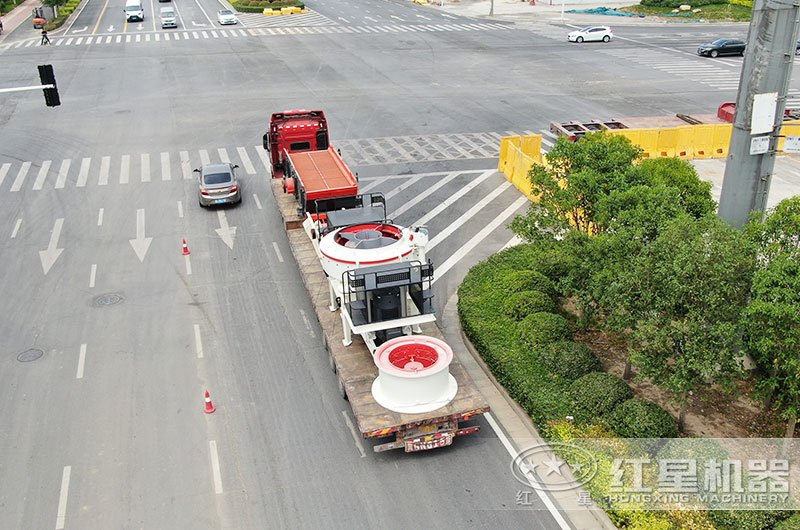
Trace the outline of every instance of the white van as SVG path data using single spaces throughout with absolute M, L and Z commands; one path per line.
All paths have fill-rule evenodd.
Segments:
M 126 4 L 124 10 L 127 22 L 136 21 L 144 21 L 144 14 L 142 6 L 141 0 L 126 0 Z

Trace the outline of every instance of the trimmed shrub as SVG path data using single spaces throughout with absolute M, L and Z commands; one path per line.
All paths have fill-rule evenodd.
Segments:
M 708 512 L 709 520 L 715 525 L 718 530 L 773 530 L 778 522 L 789 518 L 793 512 L 779 511 L 753 510 L 723 511 L 717 510 Z
M 608 416 L 606 420 L 611 428 L 621 437 L 632 438 L 673 438 L 677 436 L 677 425 L 670 413 L 655 403 L 643 399 L 633 398 L 618 404 Z
M 508 274 L 502 279 L 501 290 L 508 292 L 539 291 L 551 296 L 555 295 L 555 288 L 553 282 L 543 274 L 535 270 L 522 270 L 520 271 L 514 271 Z
M 523 319 L 528 315 L 539 312 L 554 312 L 556 307 L 552 298 L 543 292 L 542 291 L 523 291 L 513 293 L 506 298 L 503 303 L 503 313 L 514 320 L 518 321 Z
M 570 385 L 571 402 L 573 415 L 578 422 L 589 422 L 596 418 L 601 418 L 607 415 L 620 403 L 633 397 L 633 392 L 624 380 L 610 373 L 598 372 L 592 372 L 577 379 Z
M 602 370 L 602 365 L 594 352 L 586 346 L 572 341 L 558 341 L 540 347 L 536 351 L 542 363 L 550 370 L 562 377 L 572 380 L 576 379 L 592 372 L 598 372 Z
M 641 0 L 640 4 L 643 6 L 653 7 L 676 8 L 687 3 L 685 0 Z M 688 3 L 694 8 L 707 5 L 718 4 L 722 5 L 730 3 L 728 0 L 694 0 Z
M 554 342 L 571 338 L 572 332 L 569 322 L 563 317 L 554 313 L 546 312 L 538 312 L 527 316 L 517 324 L 519 335 L 524 344 L 530 349 L 534 349 L 538 346 Z
M 789 517 L 789 518 L 779 522 L 774 526 L 774 530 L 800 530 L 800 514 L 796 514 Z

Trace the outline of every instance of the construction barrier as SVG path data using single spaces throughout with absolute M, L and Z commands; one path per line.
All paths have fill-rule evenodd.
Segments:
M 785 136 L 800 136 L 800 121 L 788 121 L 783 123 L 783 125 L 780 130 L 777 148 L 778 151 L 783 151 L 785 142 Z
M 498 171 L 504 173 L 506 179 L 532 200 L 536 200 L 531 191 L 531 184 L 528 174 L 533 165 L 542 162 L 541 149 L 542 139 L 541 135 L 528 135 L 526 136 L 519 136 L 503 137 L 501 141 L 500 158 L 498 165 Z

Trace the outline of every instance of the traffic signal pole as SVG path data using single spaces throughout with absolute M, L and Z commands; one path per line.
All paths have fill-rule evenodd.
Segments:
M 52 65 L 39 65 L 38 68 L 40 76 L 41 85 L 37 85 L 21 87 L 4 88 L 0 88 L 0 94 L 7 93 L 43 89 L 46 105 L 52 107 L 60 105 L 60 100 Z
M 741 227 L 747 222 L 752 212 L 765 212 L 771 177 L 774 169 L 779 130 L 783 120 L 787 94 L 800 26 L 800 4 L 791 0 L 755 0 L 741 75 L 728 157 L 723 180 L 718 215 L 731 225 Z

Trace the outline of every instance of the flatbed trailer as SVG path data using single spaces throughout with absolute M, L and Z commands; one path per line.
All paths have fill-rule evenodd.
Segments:
M 479 430 L 479 426 L 464 423 L 489 410 L 489 405 L 456 357 L 452 361 L 448 369 L 458 384 L 458 391 L 454 399 L 445 406 L 427 413 L 405 414 L 389 410 L 378 404 L 372 396 L 371 387 L 379 372 L 365 343 L 357 339 L 349 346 L 343 345 L 343 330 L 338 312 L 331 311 L 328 281 L 313 245 L 306 232 L 301 227 L 302 218 L 297 215 L 297 205 L 292 195 L 284 193 L 280 181 L 272 180 L 272 189 L 280 209 L 292 251 L 322 330 L 331 368 L 335 372 L 342 397 L 349 401 L 360 433 L 363 438 L 394 436 L 394 440 L 373 447 L 375 453 L 403 447 L 407 452 L 431 449 L 450 445 L 455 437 Z M 434 323 L 422 325 L 423 334 L 442 340 L 442 334 Z

